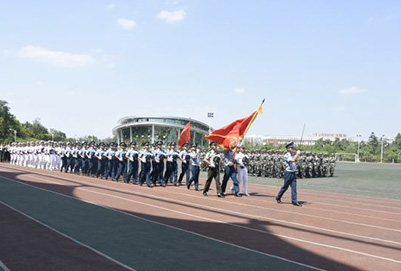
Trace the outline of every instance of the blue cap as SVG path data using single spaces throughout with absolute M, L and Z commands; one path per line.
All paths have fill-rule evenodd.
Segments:
M 290 148 L 294 148 L 294 142 L 292 142 L 286 145 L 286 149 Z

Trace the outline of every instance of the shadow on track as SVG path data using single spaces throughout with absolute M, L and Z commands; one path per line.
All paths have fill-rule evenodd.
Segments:
M 94 238 L 103 241 L 79 240 L 92 246 L 98 246 L 97 249 L 115 258 L 122 254 L 120 261 L 131 261 L 124 258 L 128 250 L 138 254 L 134 257 L 137 264 L 149 267 L 160 268 L 160 263 L 153 263 L 156 259 L 164 263 L 161 270 L 174 270 L 170 268 L 175 265 L 175 270 L 182 269 L 179 264 L 188 261 L 198 262 L 204 264 L 203 270 L 243 270 L 239 262 L 240 256 L 236 254 L 218 255 L 211 254 L 207 246 L 202 250 L 194 251 L 193 247 L 197 244 L 185 242 L 185 240 L 177 240 L 176 236 L 164 236 L 162 232 L 152 232 L 152 225 L 147 222 L 150 226 L 138 231 L 133 230 L 127 225 L 119 225 L 117 220 L 110 221 L 107 216 L 101 218 L 101 211 L 97 217 L 85 207 L 77 210 L 70 210 L 70 205 L 62 205 L 57 212 L 73 214 L 66 223 L 71 228 L 65 229 L 74 232 L 87 231 L 91 235 L 96 234 Z M 247 248 L 327 270 L 361 270 L 342 262 L 337 261 L 302 248 L 286 240 L 270 234 L 269 228 L 273 226 L 283 227 L 294 230 L 359 242 L 372 245 L 368 242 L 298 228 L 286 225 L 282 225 L 238 215 L 231 215 L 242 219 L 246 219 L 246 223 L 234 223 L 237 227 L 228 224 L 205 221 L 197 221 L 189 219 L 177 219 L 157 211 L 158 215 L 131 211 L 119 210 L 133 216 L 175 227 L 181 229 Z M 87 185 L 74 181 L 75 175 L 66 175 L 72 184 L 67 186 L 44 183 L 39 185 L 32 182 L 22 180 L 20 175 L 33 174 L 40 176 L 63 180 L 51 173 L 45 174 L 25 170 L 21 168 L 18 172 L 5 172 L 0 170 L 0 175 L 8 178 L 39 187 L 46 190 L 53 191 L 77 198 L 76 189 L 80 187 L 90 187 L 89 182 Z M 279 270 L 279 266 L 273 267 L 265 267 L 259 266 L 255 263 L 244 263 L 248 270 L 260 270 L 264 269 Z M 200 209 L 217 215 L 228 215 L 221 211 L 212 211 L 206 208 L 193 207 L 189 204 L 184 205 L 189 208 L 193 208 L 194 212 Z M 161 199 L 156 201 L 162 206 L 167 203 L 183 206 L 183 203 L 176 203 L 172 200 Z M 127 191 L 124 194 L 155 200 L 154 198 Z M 133 240 L 138 238 L 142 240 L 134 243 L 126 240 L 128 235 Z M 147 252 L 136 250 L 140 247 L 154 249 Z M 48 210 L 45 206 L 43 212 L 54 212 L 50 205 Z M 120 248 L 115 242 L 119 241 L 123 237 Z M 57 217 L 49 217 L 49 221 L 56 221 Z M 251 228 L 260 231 L 252 231 L 244 228 Z M 123 192 L 111 189 L 109 190 L 121 193 Z M 395 248 L 390 246 L 384 246 L 391 249 Z M 181 251 L 180 256 L 175 251 Z M 180 246 L 186 245 L 185 250 Z M 82 220 L 86 220 L 83 225 Z M 72 221 L 77 221 L 75 225 Z

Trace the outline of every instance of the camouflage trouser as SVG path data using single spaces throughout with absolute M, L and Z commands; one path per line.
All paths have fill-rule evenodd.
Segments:
M 215 168 L 209 167 L 208 172 L 208 177 L 205 183 L 203 190 L 204 193 L 208 191 L 210 187 L 212 179 L 214 178 L 215 180 L 217 193 L 220 194 L 221 194 L 222 190 L 221 192 L 220 176 L 220 173 L 218 168 Z

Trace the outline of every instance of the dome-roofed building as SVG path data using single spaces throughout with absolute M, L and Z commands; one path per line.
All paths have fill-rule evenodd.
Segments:
M 191 138 L 190 143 L 195 143 L 201 146 L 206 146 L 207 140 L 203 137 L 209 133 L 209 127 L 212 132 L 212 129 L 207 124 L 193 119 L 179 117 L 163 116 L 129 116 L 120 119 L 117 126 L 113 128 L 113 134 L 117 139 L 119 143 L 122 142 L 128 143 L 134 141 L 140 144 L 145 141 L 153 143 L 160 140 L 165 143 L 170 142 L 178 142 L 178 139 L 183 129 L 188 122 L 191 122 Z

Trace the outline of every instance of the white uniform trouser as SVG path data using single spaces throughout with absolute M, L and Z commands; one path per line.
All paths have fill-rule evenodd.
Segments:
M 22 154 L 18 154 L 17 159 L 17 165 L 22 166 L 23 159 L 23 155 Z
M 54 154 L 50 154 L 49 165 L 49 169 L 53 170 L 57 168 L 57 156 Z
M 239 166 L 238 169 L 238 178 L 240 188 L 241 186 L 241 182 L 243 186 L 243 191 L 241 191 L 245 194 L 248 194 L 248 171 L 247 167 L 242 168 L 242 167 Z
M 49 170 L 51 167 L 51 156 L 50 154 L 46 154 L 44 158 L 45 160 L 45 169 Z
M 40 154 L 34 154 L 34 160 L 33 165 L 35 168 L 39 168 L 40 166 Z
M 42 153 L 38 156 L 40 157 L 39 160 L 40 158 L 39 164 L 40 164 L 39 168 L 41 169 L 45 169 L 46 163 L 46 155 Z
M 62 164 L 62 160 L 60 156 L 56 154 L 55 156 L 56 158 L 56 163 L 55 161 L 56 165 L 55 168 L 59 170 L 61 168 Z

